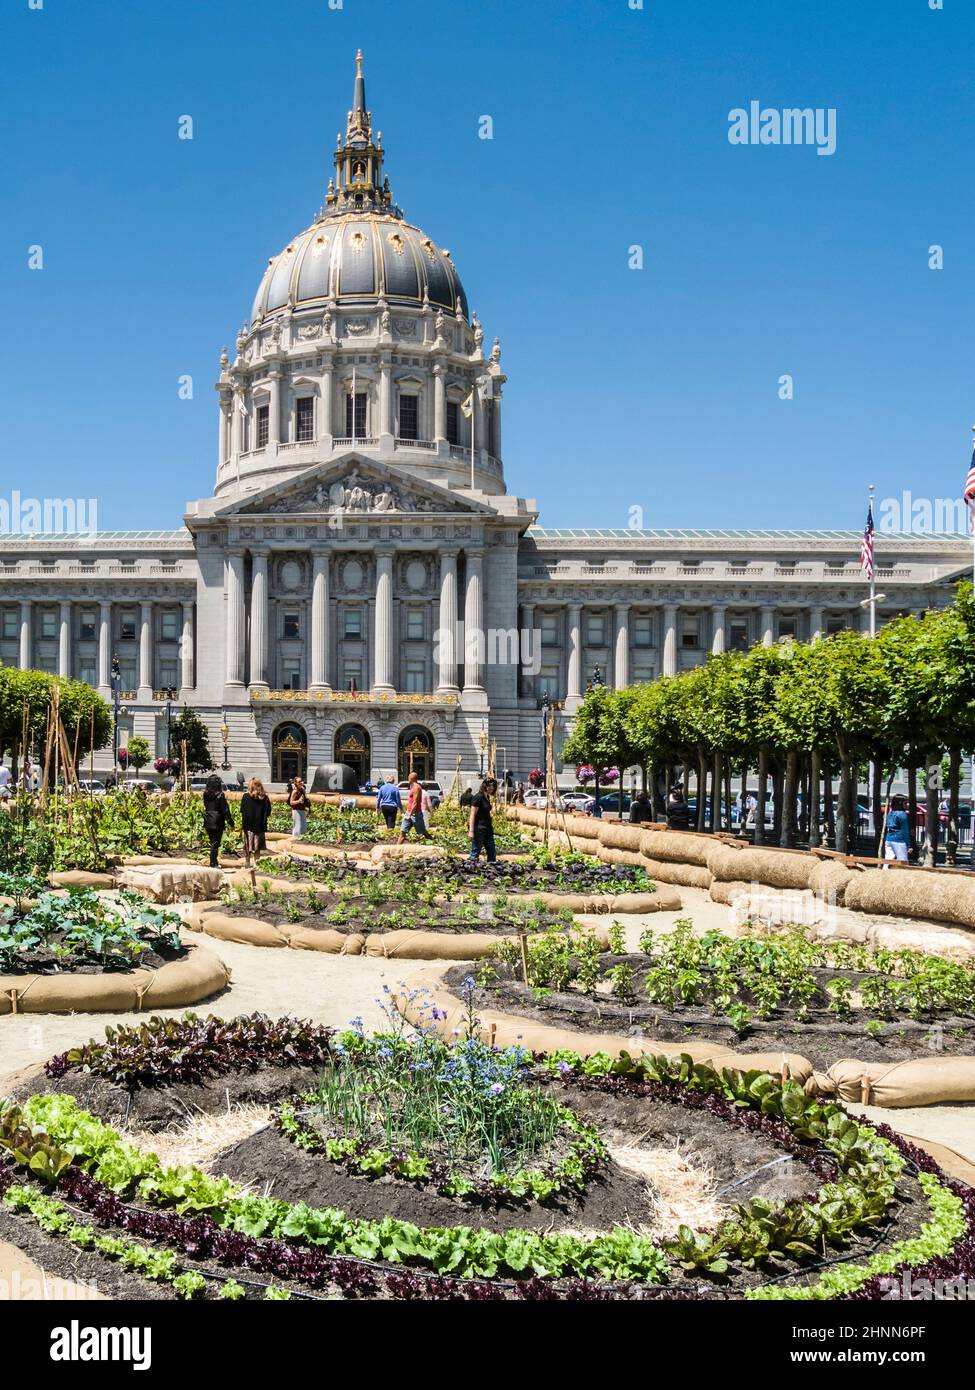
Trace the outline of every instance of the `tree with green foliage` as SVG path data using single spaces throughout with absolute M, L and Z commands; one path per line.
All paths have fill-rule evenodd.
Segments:
M 171 747 L 172 755 L 180 764 L 180 770 L 182 773 L 182 748 L 185 741 L 186 747 L 187 772 L 205 772 L 212 769 L 213 763 L 206 726 L 195 712 L 186 705 L 172 721 Z
M 151 754 L 148 742 L 144 738 L 138 737 L 129 738 L 127 746 L 127 764 L 134 768 L 137 774 L 149 761 Z
M 59 687 L 59 709 L 69 748 L 77 753 L 78 768 L 89 754 L 108 745 L 112 732 L 112 715 L 107 703 L 88 683 L 60 678 L 44 672 L 0 667 L 0 758 L 9 752 L 15 775 L 19 760 L 25 750 L 46 739 L 54 687 Z

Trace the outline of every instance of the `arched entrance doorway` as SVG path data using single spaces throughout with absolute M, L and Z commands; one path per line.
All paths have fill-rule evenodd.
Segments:
M 345 764 L 353 769 L 360 786 L 364 785 L 369 779 L 371 766 L 371 742 L 369 732 L 360 724 L 346 724 L 337 730 L 334 741 L 334 762 Z
M 296 776 L 307 777 L 307 734 L 302 726 L 293 722 L 279 725 L 275 730 L 272 739 L 272 764 L 275 782 L 289 782 Z
M 414 725 L 406 727 L 400 735 L 398 745 L 398 759 L 400 780 L 405 779 L 411 771 L 415 771 L 421 781 L 432 780 L 434 776 L 435 758 L 435 745 L 433 735 L 425 726 Z

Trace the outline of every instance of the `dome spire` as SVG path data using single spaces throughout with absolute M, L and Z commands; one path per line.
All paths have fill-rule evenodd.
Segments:
M 365 83 L 362 52 L 360 48 L 356 55 L 356 74 L 354 86 L 353 107 L 347 114 L 347 128 L 344 144 L 340 139 L 333 157 L 335 166 L 334 186 L 330 185 L 325 199 L 324 216 L 346 213 L 383 212 L 401 216 L 393 205 L 388 179 L 384 181 L 382 169 L 384 156 L 381 146 L 381 137 L 373 139 L 371 113 L 366 107 Z

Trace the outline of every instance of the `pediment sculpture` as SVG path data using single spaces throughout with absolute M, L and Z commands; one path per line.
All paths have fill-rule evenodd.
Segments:
M 403 513 L 441 511 L 448 510 L 442 504 L 417 498 L 383 480 L 373 482 L 362 478 L 354 469 L 343 479 L 337 479 L 329 484 L 319 482 L 309 489 L 275 500 L 262 509 L 272 513 L 331 513 L 342 512 L 365 513 Z

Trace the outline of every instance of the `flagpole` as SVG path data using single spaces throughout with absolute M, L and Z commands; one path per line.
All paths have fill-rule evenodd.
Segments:
M 353 368 L 352 385 L 350 420 L 350 427 L 351 437 L 354 445 L 356 434 L 356 368 L 354 364 Z
M 870 588 L 869 610 L 870 616 L 869 630 L 871 638 L 876 637 L 876 587 L 875 583 L 876 565 L 876 532 L 874 528 L 871 538 L 873 546 L 873 556 L 870 568 L 869 584 Z M 873 504 L 875 485 L 871 483 L 869 489 L 868 516 L 873 518 Z
M 471 489 L 474 490 L 475 484 L 475 431 L 477 396 L 477 383 L 475 379 L 471 394 Z

